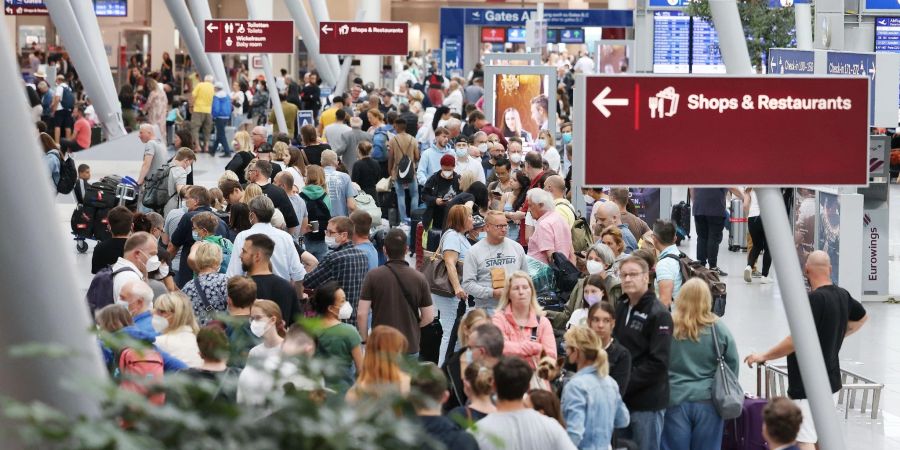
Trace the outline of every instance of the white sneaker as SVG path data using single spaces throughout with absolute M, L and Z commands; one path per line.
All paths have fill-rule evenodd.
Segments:
M 760 278 L 760 283 L 763 284 L 770 284 L 774 282 L 774 280 L 768 276 L 764 276 Z
M 748 284 L 752 282 L 752 267 L 748 265 L 743 271 L 743 278 L 746 284 L 747 282 Z

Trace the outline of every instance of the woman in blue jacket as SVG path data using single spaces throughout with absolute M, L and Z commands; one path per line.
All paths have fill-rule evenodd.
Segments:
M 569 329 L 564 336 L 566 352 L 568 362 L 577 365 L 577 372 L 564 387 L 561 401 L 567 432 L 575 445 L 580 449 L 609 449 L 614 428 L 623 428 L 629 424 L 629 413 L 621 397 L 616 381 L 608 376 L 608 366 L 607 355 L 597 334 L 588 327 L 577 326 Z

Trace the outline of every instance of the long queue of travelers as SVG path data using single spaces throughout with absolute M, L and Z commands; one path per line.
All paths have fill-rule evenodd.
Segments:
M 481 73 L 448 81 L 433 69 L 426 74 L 412 57 L 392 90 L 355 82 L 348 93 L 330 98 L 321 113 L 316 72 L 305 73 L 303 87 L 283 75 L 283 109 L 289 118 L 298 108 L 316 110 L 315 124 L 279 130 L 269 105 L 254 107 L 267 90 L 263 79 L 248 90 L 239 82 L 230 96 L 210 78 L 197 82 L 170 139 L 165 137 L 166 122 L 143 114 L 134 125 L 145 148 L 137 181 L 140 202 L 103 210 L 110 236 L 94 246 L 88 302 L 100 329 L 148 343 L 158 354 L 160 372 L 183 371 L 218 382 L 237 378 L 236 388 L 220 394 L 243 404 L 255 404 L 280 387 L 272 373 L 284 357 L 329 358 L 342 368 L 340 375 L 290 379 L 299 390 L 321 390 L 355 403 L 384 393 L 386 387 L 411 397 L 425 430 L 449 448 L 561 449 L 565 448 L 720 449 L 725 421 L 715 407 L 712 386 L 720 358 L 737 375 L 740 361 L 737 343 L 714 311 L 709 283 L 682 270 L 678 223 L 662 219 L 650 225 L 634 214 L 628 189 L 583 189 L 588 216 L 583 219 L 572 202 L 571 123 L 559 123 L 560 134 L 544 128 L 535 139 L 507 126 L 494 127 L 481 110 Z M 812 289 L 810 297 L 833 391 L 840 390 L 838 355 L 843 338 L 862 327 L 866 310 L 844 290 L 831 284 L 828 254 L 814 251 L 803 268 Z M 699 263 L 725 277 L 717 262 L 728 192 L 744 199 L 751 213 L 753 247 L 743 278 L 768 282 L 770 260 L 752 189 L 693 189 Z M 763 433 L 771 448 L 804 447 L 817 441 L 790 336 L 765 353 L 746 356 L 748 365 L 788 356 L 791 401 L 776 398 L 765 408 Z M 80 204 L 92 188 L 90 167 L 71 163 L 73 152 L 87 147 L 67 142 L 68 130 L 52 120 L 38 125 L 53 186 L 71 184 Z M 216 186 L 194 184 L 192 167 L 201 155 L 222 150 L 221 174 Z M 123 371 L 134 352 L 102 347 L 113 374 Z M 429 365 L 414 374 L 403 369 L 402 360 L 417 360 Z M 149 74 L 144 89 L 163 91 L 163 83 Z M 167 194 L 163 202 L 144 202 L 148 190 Z M 531 105 L 536 120 L 546 113 L 547 103 Z M 84 120 L 84 103 L 75 102 L 75 120 Z M 754 271 L 759 254 L 765 253 L 762 275 Z M 308 318 L 318 318 L 315 330 L 303 325 Z M 229 143 L 226 127 L 236 128 Z

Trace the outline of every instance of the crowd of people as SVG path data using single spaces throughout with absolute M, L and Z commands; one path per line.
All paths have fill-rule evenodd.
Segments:
M 165 173 L 169 201 L 160 207 L 116 206 L 106 214 L 111 237 L 95 246 L 92 258 L 93 282 L 87 297 L 100 329 L 151 344 L 166 371 L 183 371 L 234 387 L 221 393 L 239 404 L 258 404 L 290 379 L 298 390 L 321 390 L 352 403 L 394 392 L 410 398 L 425 430 L 449 448 L 715 449 L 721 446 L 724 422 L 713 405 L 712 383 L 718 366 L 715 344 L 733 373 L 740 371 L 738 344 L 714 310 L 709 284 L 682 271 L 677 224 L 663 219 L 649 225 L 634 213 L 627 188 L 584 189 L 585 205 L 573 205 L 571 123 L 547 124 L 540 134 L 545 145 L 525 148 L 522 135 L 508 135 L 489 122 L 481 108 L 483 72 L 450 80 L 411 57 L 393 87 L 380 89 L 356 79 L 348 93 L 322 99 L 315 72 L 304 73 L 302 86 L 284 72 L 277 83 L 284 111 L 315 110 L 315 124 L 278 130 L 264 80 L 238 80 L 229 96 L 209 76 L 192 87 L 185 120 L 169 128 L 175 152 L 168 150 L 165 121 L 153 114 L 142 115 L 132 124 L 145 146 L 137 184 L 141 192 L 152 174 Z M 834 392 L 840 389 L 838 354 L 842 340 L 866 322 L 865 309 L 844 290 L 831 284 L 829 256 L 815 251 L 806 262 L 811 302 Z M 746 356 L 747 364 L 788 357 L 792 402 L 776 399 L 766 408 L 764 433 L 772 448 L 817 442 L 790 336 L 766 353 Z M 728 191 L 754 205 L 752 190 L 692 189 L 698 239 L 697 261 L 724 276 L 717 263 Z M 215 154 L 220 149 L 229 159 L 213 163 L 222 170 L 216 186 L 194 184 L 191 169 L 202 153 Z M 290 357 L 330 359 L 340 372 L 310 379 L 283 367 Z M 72 143 L 41 134 L 54 186 L 59 183 L 62 162 Z M 749 283 L 761 251 L 765 253 L 762 273 L 767 276 L 770 263 L 757 207 L 751 227 L 754 245 L 744 276 Z M 108 364 L 118 370 L 128 353 L 103 345 Z M 158 73 L 139 78 L 144 89 L 166 91 Z M 422 265 L 444 267 L 443 288 L 436 290 L 437 278 Z M 90 167 L 78 168 L 81 192 L 90 179 Z M 413 372 L 405 362 L 416 360 L 426 365 Z M 230 143 L 225 137 L 226 126 L 236 128 Z M 79 104 L 73 117 L 85 117 Z

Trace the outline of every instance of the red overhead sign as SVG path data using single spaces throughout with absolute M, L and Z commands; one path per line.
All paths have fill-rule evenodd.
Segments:
M 294 34 L 293 21 L 265 21 L 227 20 L 209 20 L 205 21 L 204 37 L 205 51 L 211 53 L 294 53 Z
M 576 104 L 582 113 L 573 122 L 575 127 L 576 157 L 583 156 L 585 164 L 576 164 L 586 186 L 734 186 L 865 185 L 868 180 L 868 79 L 864 77 L 769 77 L 587 76 L 576 83 Z
M 408 22 L 358 22 L 332 21 L 320 23 L 320 54 L 374 55 L 408 55 Z

